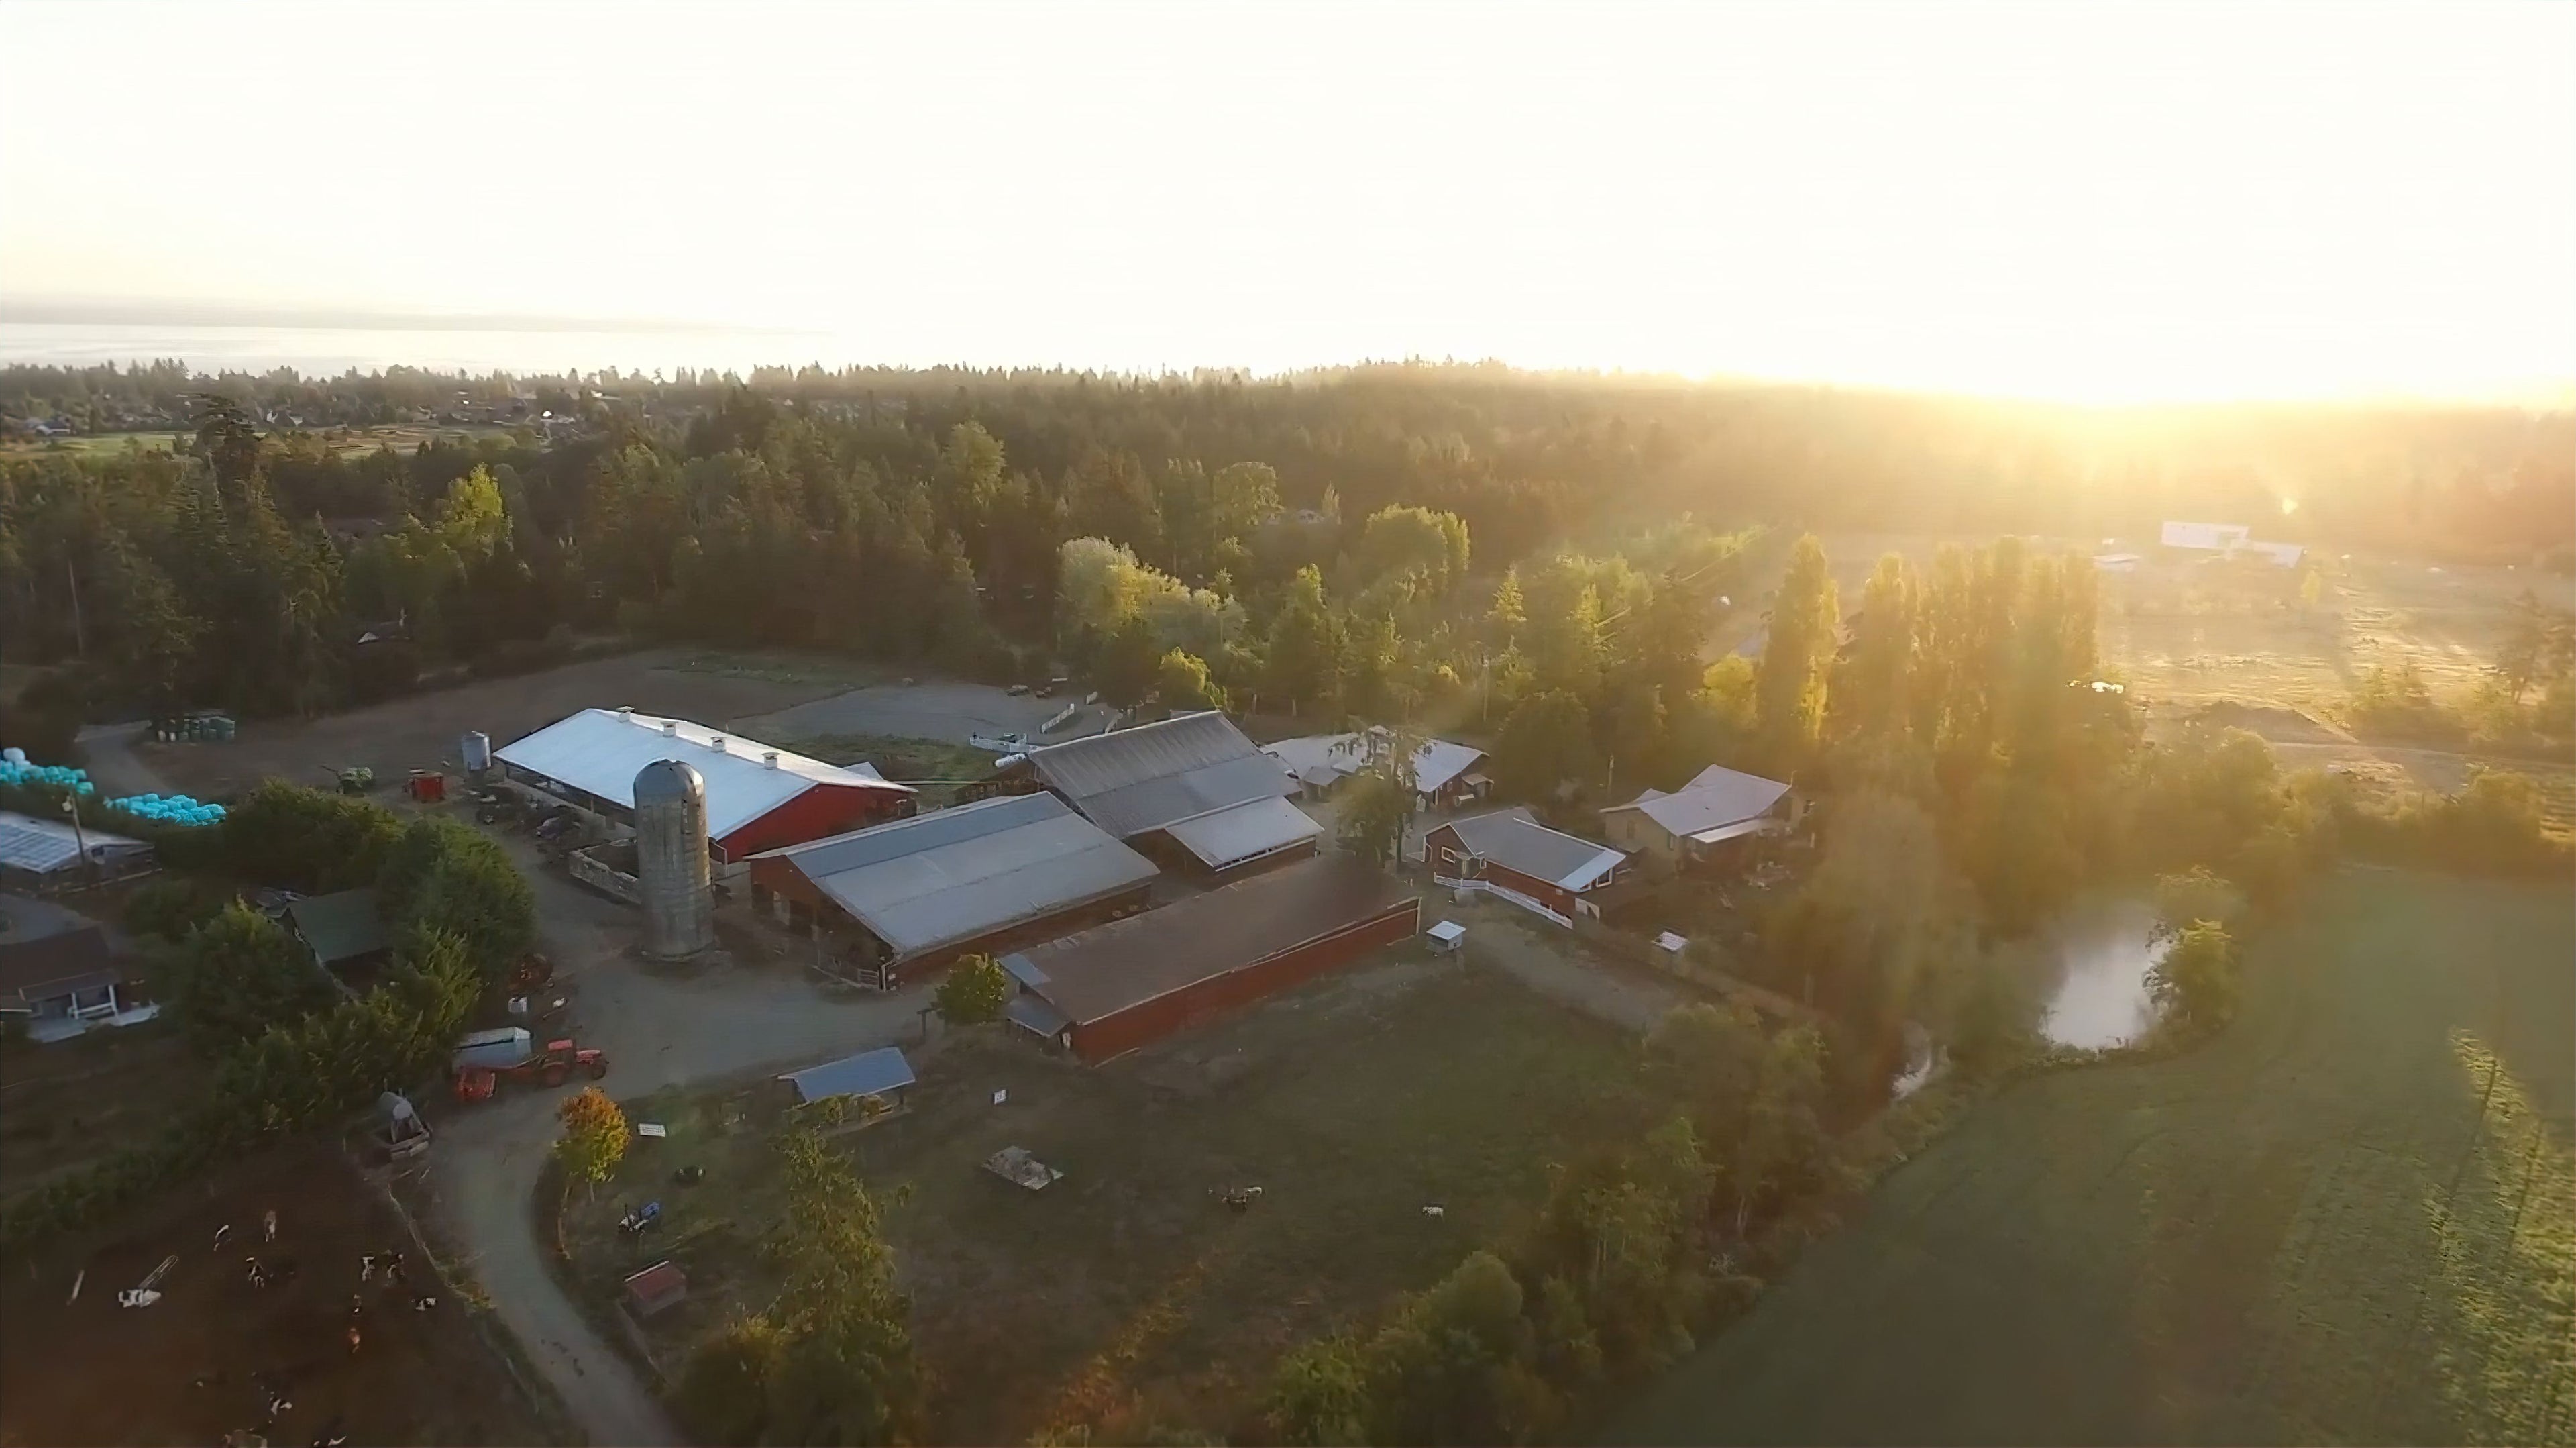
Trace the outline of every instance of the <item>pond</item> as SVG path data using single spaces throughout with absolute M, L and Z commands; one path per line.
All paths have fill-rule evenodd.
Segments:
M 2153 1021 L 2153 1007 L 2147 991 L 2146 975 L 2167 946 L 2151 939 L 2156 920 L 2153 909 L 2141 901 L 2107 899 L 2081 903 L 2064 916 L 2049 936 L 2057 971 L 2039 1028 L 2052 1043 L 2095 1050 L 2122 1045 L 2140 1036 Z

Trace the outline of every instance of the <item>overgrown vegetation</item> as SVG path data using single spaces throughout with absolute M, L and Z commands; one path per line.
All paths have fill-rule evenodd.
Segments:
M 192 932 L 175 983 L 173 1006 L 200 1049 L 221 1058 L 213 1088 L 151 1140 L 18 1198 L 0 1218 L 0 1240 L 14 1249 L 51 1230 L 82 1226 L 250 1146 L 264 1135 L 325 1128 L 345 1121 L 385 1091 L 411 1089 L 443 1063 L 473 1005 L 497 983 L 534 935 L 533 896 L 494 842 L 442 821 L 425 819 L 407 833 L 381 806 L 272 783 L 253 795 L 257 806 L 229 816 L 221 830 L 226 866 L 238 872 L 294 871 L 281 882 L 308 887 L 319 881 L 379 882 L 398 941 L 394 966 L 385 982 L 358 996 L 336 996 L 306 954 L 273 923 L 236 904 Z M 315 846 L 314 839 L 335 840 L 363 854 L 348 859 Z
M 781 1271 L 781 1290 L 765 1310 L 733 1320 L 689 1355 L 673 1397 L 682 1418 L 709 1441 L 722 1444 L 883 1444 L 916 1441 L 924 1424 L 923 1385 L 906 1324 L 908 1300 L 895 1288 L 892 1257 L 880 1231 L 877 1204 L 849 1164 L 827 1141 L 826 1133 L 854 1103 L 839 1098 L 804 1108 L 776 1142 L 786 1190 L 786 1211 L 766 1247 Z

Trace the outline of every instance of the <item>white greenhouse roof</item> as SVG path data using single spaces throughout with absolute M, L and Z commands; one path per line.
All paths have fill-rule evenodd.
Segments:
M 94 829 L 76 832 L 73 825 L 14 812 L 0 812 L 0 864 L 32 873 L 49 873 L 78 863 L 82 833 L 95 856 L 143 848 L 140 841 Z
M 688 763 L 705 782 L 708 836 L 719 840 L 811 789 L 823 785 L 911 792 L 876 776 L 874 770 L 835 766 L 692 722 L 622 710 L 590 708 L 495 750 L 496 760 L 631 809 L 633 780 L 647 764 L 667 759 Z M 770 751 L 777 755 L 774 767 L 763 759 Z

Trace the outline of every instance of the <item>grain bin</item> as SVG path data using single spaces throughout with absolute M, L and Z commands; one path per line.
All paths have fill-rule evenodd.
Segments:
M 678 959 L 698 954 L 713 945 L 713 909 L 704 781 L 699 772 L 684 762 L 666 759 L 646 765 L 635 777 L 633 791 L 639 883 L 645 920 L 644 951 L 655 959 Z

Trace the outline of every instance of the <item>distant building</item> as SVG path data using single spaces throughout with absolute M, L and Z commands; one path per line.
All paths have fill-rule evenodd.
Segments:
M 1790 785 L 1711 764 L 1678 791 L 1645 790 L 1634 800 L 1601 810 L 1604 830 L 1614 842 L 1662 872 L 1676 872 L 1703 865 L 1719 857 L 1731 842 L 1784 829 L 1798 816 L 1799 803 Z
M 1446 887 L 1482 890 L 1568 927 L 1579 914 L 1600 918 L 1599 902 L 1587 898 L 1617 882 L 1627 858 L 1624 851 L 1541 825 L 1525 806 L 1441 823 L 1425 835 L 1425 851 L 1435 883 Z
M 1298 784 L 1299 792 L 1307 798 L 1325 798 L 1339 783 L 1366 768 L 1375 747 L 1389 732 L 1380 727 L 1367 732 L 1304 736 L 1262 746 Z M 1472 770 L 1485 758 L 1482 750 L 1444 740 L 1427 740 L 1414 755 L 1410 770 L 1419 808 L 1452 805 L 1485 795 L 1490 782 Z
M 14 894 L 0 894 L 0 1013 L 25 1018 L 30 1040 L 48 1042 L 75 1036 L 95 1026 L 136 1024 L 153 1018 L 158 1008 L 138 999 L 103 927 L 91 918 L 54 903 Z
M 1145 908 L 1155 866 L 1048 793 L 988 799 L 757 855 L 749 862 L 754 902 L 789 928 L 812 936 L 819 958 L 870 985 L 887 988 L 921 977 L 965 953 L 995 953 L 1049 939 Z
M 1347 855 L 1314 858 L 1002 959 L 1022 991 L 1006 1010 L 1011 1022 L 1095 1064 L 1143 1047 L 1177 1031 L 1298 984 L 1414 934 L 1419 927 L 1420 900 L 1397 881 Z
M 2245 525 L 2167 521 L 2162 524 L 2160 540 L 2163 546 L 2170 548 L 2226 553 L 2242 545 L 2250 538 L 2250 528 Z
M 1312 855 L 1322 828 L 1286 798 L 1297 790 L 1276 759 L 1258 750 L 1223 713 L 1202 710 L 1143 726 L 1029 750 L 999 771 L 1003 784 L 1042 785 L 1107 832 L 1168 868 L 1225 879 Z
M 324 969 L 358 967 L 389 955 L 394 941 L 382 917 L 378 891 L 371 886 L 295 900 L 286 907 L 281 921 Z
M 690 764 L 705 781 L 707 828 L 711 857 L 726 877 L 740 876 L 752 854 L 837 834 L 912 813 L 913 790 L 881 779 L 871 766 L 838 767 L 688 721 L 592 707 L 495 750 L 493 757 L 511 784 L 590 814 L 610 833 L 632 833 L 634 823 L 632 789 L 636 774 L 646 765 L 666 758 Z
M 0 886 L 42 894 L 148 871 L 156 866 L 154 846 L 122 835 L 74 825 L 69 819 L 52 819 L 0 810 Z

